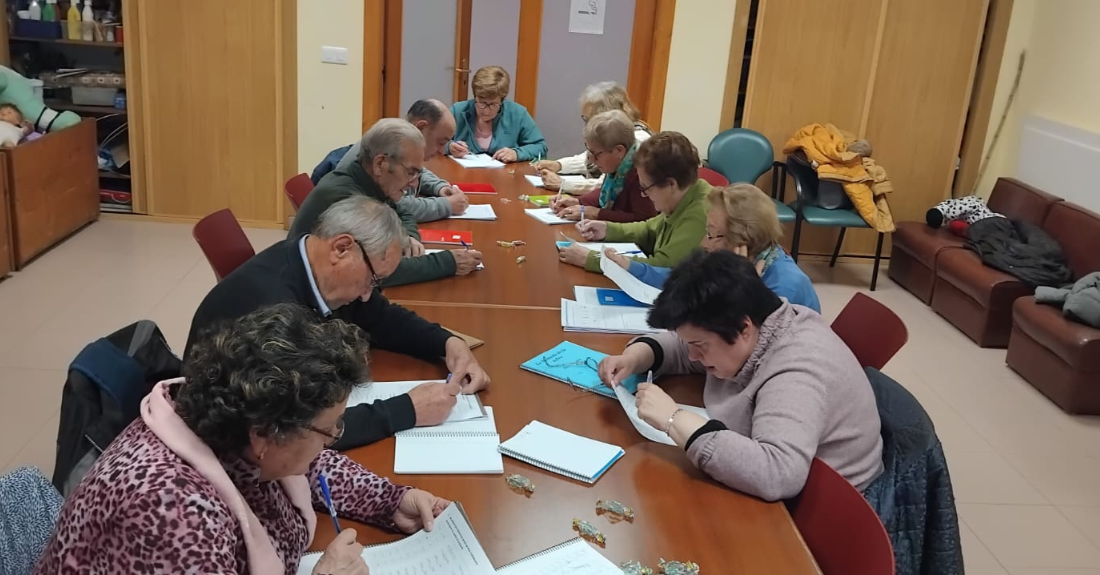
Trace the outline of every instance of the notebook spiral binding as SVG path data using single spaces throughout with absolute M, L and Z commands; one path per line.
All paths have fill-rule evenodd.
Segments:
M 563 468 L 534 459 L 509 449 L 502 446 L 498 446 L 498 451 L 503 454 L 516 459 L 520 460 L 544 470 L 553 472 L 580 481 L 590 484 L 595 484 L 595 479 L 585 476 L 574 471 Z
M 405 430 L 394 435 L 401 438 L 499 438 L 499 434 L 495 432 L 457 432 L 435 431 Z
M 582 538 L 576 537 L 531 555 L 502 566 L 497 569 L 498 573 L 507 569 L 518 566 L 556 552 L 579 542 L 583 543 Z

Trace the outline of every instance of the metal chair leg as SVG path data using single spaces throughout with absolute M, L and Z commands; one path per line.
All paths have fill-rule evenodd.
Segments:
M 800 237 L 802 222 L 801 210 L 796 210 L 796 215 L 793 239 L 792 240 L 792 251 L 791 256 L 796 264 L 798 261 Z
M 845 236 L 846 228 L 841 227 L 839 233 L 837 241 L 830 262 L 830 267 L 834 267 Z
M 878 235 L 875 256 L 872 277 L 870 287 L 870 291 L 875 291 L 877 284 L 877 278 L 879 271 L 882 246 L 884 239 L 884 233 L 880 232 Z

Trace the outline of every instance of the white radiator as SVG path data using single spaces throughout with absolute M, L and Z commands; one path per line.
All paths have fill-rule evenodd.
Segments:
M 1100 212 L 1100 134 L 1091 132 L 1034 115 L 1027 115 L 1023 122 L 1017 166 L 1017 178 L 1031 185 L 1094 211 Z

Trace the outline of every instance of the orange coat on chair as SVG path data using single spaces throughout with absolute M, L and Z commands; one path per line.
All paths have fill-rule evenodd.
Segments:
M 816 168 L 819 178 L 841 182 L 847 195 L 862 218 L 878 232 L 893 232 L 895 228 L 891 212 L 885 195 L 893 189 L 884 169 L 869 158 L 848 150 L 848 145 L 856 139 L 831 124 L 822 125 L 816 123 L 802 127 L 788 141 L 782 150 L 785 155 L 801 149 Z

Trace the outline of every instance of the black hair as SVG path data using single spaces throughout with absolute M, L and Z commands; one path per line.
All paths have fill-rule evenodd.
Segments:
M 404 119 L 410 123 L 414 123 L 420 120 L 426 120 L 430 126 L 435 126 L 438 122 L 442 120 L 444 111 L 438 102 L 424 99 L 413 102 Z
M 649 324 L 654 328 L 673 330 L 688 324 L 716 334 L 728 343 L 733 343 L 744 329 L 746 317 L 757 327 L 782 305 L 782 300 L 763 283 L 753 263 L 746 258 L 729 251 L 705 252 L 698 249 L 672 270 L 648 317 Z
M 278 304 L 257 310 L 233 321 L 223 323 L 203 333 L 190 350 L 183 366 L 184 383 L 175 390 L 176 411 L 199 438 L 219 456 L 239 455 L 248 444 L 253 430 L 266 437 L 280 438 L 299 431 L 314 420 L 319 413 L 345 401 L 354 386 L 368 379 L 366 360 L 367 345 L 359 328 L 339 320 L 324 320 L 311 310 L 297 304 Z

